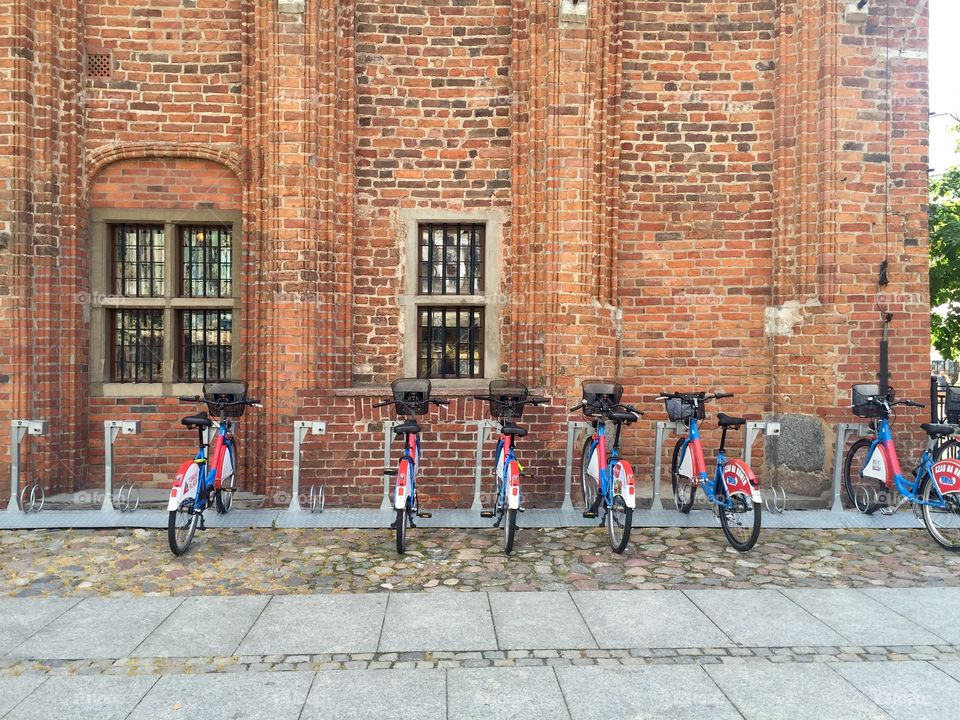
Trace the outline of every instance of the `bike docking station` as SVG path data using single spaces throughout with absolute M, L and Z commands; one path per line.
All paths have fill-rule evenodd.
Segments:
M 141 421 L 106 420 L 104 424 L 104 497 L 101 512 L 114 512 L 118 510 L 122 513 L 134 512 L 138 509 L 140 501 L 140 492 L 134 483 L 124 483 L 118 490 L 115 507 L 113 500 L 113 446 L 119 434 L 130 435 L 138 435 L 141 430 Z
M 303 512 L 300 501 L 302 445 L 308 434 L 315 435 L 326 435 L 327 427 L 325 421 L 299 421 L 294 421 L 293 466 L 293 483 L 290 503 L 287 509 L 288 512 Z M 323 485 L 310 485 L 308 496 L 308 508 L 311 513 L 322 512 L 325 506 Z
M 11 441 L 10 452 L 11 474 L 10 496 L 7 509 L 8 513 L 24 514 L 39 513 L 43 508 L 45 500 L 45 491 L 40 483 L 32 483 L 27 485 L 20 489 L 20 446 L 23 439 L 28 435 L 36 437 L 46 436 L 49 432 L 49 422 L 44 420 L 32 420 L 16 419 L 11 421 Z

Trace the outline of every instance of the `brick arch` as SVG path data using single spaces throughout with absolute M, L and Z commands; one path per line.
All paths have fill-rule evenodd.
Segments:
M 147 158 L 187 158 L 208 160 L 225 166 L 242 182 L 242 169 L 240 159 L 236 153 L 231 151 L 203 145 L 182 143 L 126 143 L 98 148 L 89 154 L 87 161 L 87 188 L 91 187 L 96 176 L 108 165 L 123 160 Z
M 149 155 L 136 157 L 122 157 L 101 166 L 99 171 L 92 176 L 87 188 L 87 205 L 92 209 L 155 208 L 191 210 L 242 210 L 242 187 L 238 176 L 225 164 L 206 158 Z

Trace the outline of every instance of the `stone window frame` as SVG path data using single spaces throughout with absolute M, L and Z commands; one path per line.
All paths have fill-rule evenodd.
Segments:
M 168 397 L 200 394 L 203 382 L 180 382 L 175 380 L 181 350 L 179 346 L 179 313 L 184 310 L 228 310 L 232 311 L 231 348 L 231 376 L 238 377 L 241 369 L 240 354 L 243 327 L 240 321 L 242 276 L 241 263 L 242 214 L 238 211 L 163 209 L 91 209 L 89 219 L 91 295 L 89 299 L 91 395 L 97 397 Z M 115 382 L 111 380 L 111 330 L 109 321 L 111 310 L 128 309 L 161 309 L 164 313 L 164 343 L 162 383 Z M 164 254 L 166 265 L 163 298 L 125 297 L 114 294 L 112 287 L 112 226 L 127 223 L 164 225 Z M 231 226 L 232 230 L 232 294 L 226 297 L 208 298 L 180 297 L 178 293 L 181 273 L 179 226 L 203 224 Z
M 417 377 L 418 342 L 418 309 L 427 306 L 467 306 L 484 308 L 483 366 L 484 376 L 477 378 L 430 378 L 434 388 L 486 388 L 490 380 L 500 378 L 501 302 L 501 249 L 503 214 L 494 210 L 474 211 L 418 210 L 401 211 L 401 220 L 405 228 L 403 255 L 404 260 L 402 289 L 398 299 L 402 311 L 403 373 L 405 377 Z M 423 223 L 446 223 L 481 224 L 485 226 L 484 271 L 484 289 L 481 295 L 419 295 L 419 226 Z

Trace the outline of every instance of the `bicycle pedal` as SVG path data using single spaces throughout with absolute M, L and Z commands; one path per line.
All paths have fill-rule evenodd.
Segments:
M 596 512 L 587 510 L 582 513 L 582 517 L 589 519 L 593 519 L 597 517 L 598 516 Z
M 888 506 L 884 506 L 879 508 L 879 514 L 886 516 L 891 516 L 897 512 L 897 508 Z
M 396 476 L 398 471 L 395 469 L 385 469 L 382 474 L 388 476 Z
M 419 517 L 428 519 L 432 517 L 432 513 L 430 512 L 425 511 L 421 511 L 417 513 L 418 518 Z
M 525 513 L 525 507 L 522 506 L 518 508 L 519 512 L 523 513 L 524 511 Z
M 479 515 L 483 518 L 492 518 L 494 514 L 494 512 L 490 510 L 482 510 Z

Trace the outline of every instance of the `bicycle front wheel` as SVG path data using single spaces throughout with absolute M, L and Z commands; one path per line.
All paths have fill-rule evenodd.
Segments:
M 719 510 L 722 529 L 730 545 L 740 552 L 745 552 L 753 548 L 759 537 L 761 522 L 761 506 L 753 502 L 751 498 L 739 493 L 731 497 L 727 495 L 725 484 L 721 480 L 717 495 L 721 503 L 726 504 L 729 497 L 730 507 L 721 506 Z
M 627 506 L 622 496 L 618 494 L 614 496 L 612 504 L 607 513 L 607 523 L 609 539 L 611 547 L 615 553 L 622 553 L 628 545 L 631 531 L 633 509 Z
M 504 511 L 503 521 L 504 525 L 504 547 L 505 553 L 509 555 L 512 552 L 517 528 L 517 516 L 518 510 L 507 508 Z
M 960 551 L 960 503 L 955 494 L 948 494 L 942 498 L 946 505 L 943 509 L 926 504 L 922 505 L 922 514 L 924 523 L 930 535 L 941 547 L 955 552 Z M 928 474 L 924 480 L 920 494 L 923 502 L 939 501 L 941 496 L 934 487 L 933 481 Z
M 590 510 L 596 501 L 598 490 L 598 485 L 596 480 L 588 474 L 588 470 L 592 446 L 593 442 L 592 437 L 588 435 L 582 448 L 579 477 L 584 505 L 584 510 Z
M 681 459 L 681 449 L 685 440 L 681 438 L 675 444 L 672 456 L 671 467 L 671 485 L 676 506 L 679 511 L 683 513 L 689 513 L 693 505 L 696 487 L 690 478 L 679 475 L 679 467 Z
M 852 444 L 845 456 L 843 474 L 844 489 L 848 500 L 853 507 L 866 514 L 871 515 L 883 506 L 880 496 L 884 489 L 880 481 L 863 475 L 862 470 L 866 464 L 870 447 L 873 441 L 869 438 L 861 438 Z
M 215 505 L 216 511 L 220 514 L 228 514 L 232 506 L 234 492 L 237 487 L 237 459 L 236 444 L 234 441 L 228 449 L 231 461 L 232 471 L 230 476 L 222 480 L 221 488 L 217 489 L 215 493 Z
M 168 519 L 168 541 L 171 552 L 177 556 L 183 555 L 192 543 L 200 516 L 191 512 L 194 502 L 191 497 L 183 501 L 177 510 L 170 511 Z

